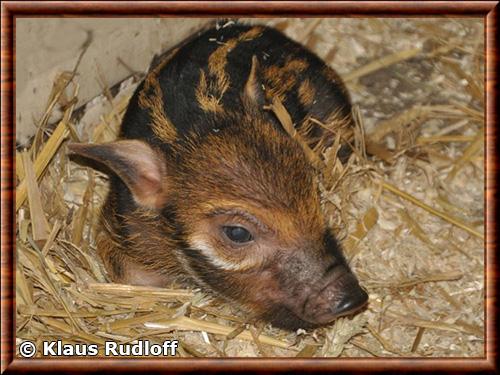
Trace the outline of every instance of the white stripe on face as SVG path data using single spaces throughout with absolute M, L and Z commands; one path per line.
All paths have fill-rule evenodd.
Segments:
M 244 270 L 254 265 L 247 259 L 239 263 L 234 263 L 220 257 L 211 245 L 204 240 L 198 237 L 193 237 L 190 242 L 191 248 L 198 250 L 209 259 L 212 264 L 217 267 L 225 270 L 232 271 Z

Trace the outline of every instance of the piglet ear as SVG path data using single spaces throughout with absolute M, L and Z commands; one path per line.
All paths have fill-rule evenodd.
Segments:
M 166 164 L 164 156 L 147 144 L 138 140 L 122 140 L 103 144 L 69 144 L 68 148 L 71 154 L 78 155 L 98 162 L 104 165 L 120 177 L 130 190 L 135 200 L 139 205 L 150 208 L 160 208 L 165 204 L 167 192 L 166 169 Z
M 257 57 L 253 54 L 252 59 L 251 69 L 246 83 L 244 89 L 243 99 L 246 104 L 256 105 L 260 107 L 265 104 L 265 96 L 264 91 L 260 77 L 260 72 L 259 63 Z

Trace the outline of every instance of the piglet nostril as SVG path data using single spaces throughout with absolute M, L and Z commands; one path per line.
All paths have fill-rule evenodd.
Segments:
M 341 316 L 348 315 L 356 311 L 365 306 L 368 300 L 368 295 L 364 290 L 358 287 L 346 295 L 337 305 L 334 309 L 334 312 L 337 317 Z

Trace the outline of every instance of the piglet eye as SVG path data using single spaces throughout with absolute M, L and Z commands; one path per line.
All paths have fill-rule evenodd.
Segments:
M 244 228 L 240 226 L 224 226 L 223 229 L 224 234 L 232 241 L 239 244 L 249 242 L 254 239 L 253 238 L 250 232 Z

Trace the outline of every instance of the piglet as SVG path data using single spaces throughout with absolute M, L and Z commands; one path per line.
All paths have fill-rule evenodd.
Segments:
M 296 129 L 313 148 L 322 139 L 333 139 L 332 131 L 343 135 L 344 145 L 339 153 L 347 156 L 353 132 L 350 98 L 338 75 L 313 53 L 273 28 L 235 24 L 227 27 L 214 27 L 199 34 L 161 58 L 149 72 L 132 97 L 122 123 L 119 140 L 103 144 L 70 144 L 70 152 L 105 166 L 110 178 L 110 191 L 102 210 L 102 230 L 98 242 L 99 254 L 111 279 L 117 282 L 140 285 L 167 286 L 176 278 L 220 296 L 278 327 L 289 329 L 311 328 L 327 324 L 337 318 L 357 311 L 366 305 L 368 297 L 347 264 L 340 247 L 322 214 L 316 173 L 299 142 L 286 131 L 268 105 L 277 99 L 286 108 Z M 317 123 L 329 124 L 329 132 Z

